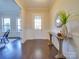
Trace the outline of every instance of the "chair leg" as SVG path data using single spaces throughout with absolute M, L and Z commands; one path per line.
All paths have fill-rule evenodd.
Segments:
M 1 39 L 1 43 L 3 43 L 3 39 Z
M 3 40 L 6 45 L 5 39 Z
M 2 43 L 2 38 L 0 42 Z
M 4 42 L 5 44 L 9 43 L 9 42 L 8 38 L 5 38 Z
M 8 38 L 6 38 L 6 41 L 9 42 Z

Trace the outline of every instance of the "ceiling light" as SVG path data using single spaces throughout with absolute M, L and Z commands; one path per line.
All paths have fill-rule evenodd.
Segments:
M 36 2 L 47 2 L 49 0 L 33 0 Z

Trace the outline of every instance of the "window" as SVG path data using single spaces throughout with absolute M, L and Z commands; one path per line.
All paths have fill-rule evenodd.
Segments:
M 35 16 L 34 21 L 35 29 L 37 29 L 41 30 L 41 16 Z
M 18 27 L 16 28 L 18 28 L 18 32 L 22 31 L 21 30 L 21 20 L 22 19 L 18 18 L 18 24 L 17 22 Z
M 10 26 L 10 18 L 3 18 L 2 21 L 2 31 L 5 32 L 9 29 L 10 30 L 11 29 Z

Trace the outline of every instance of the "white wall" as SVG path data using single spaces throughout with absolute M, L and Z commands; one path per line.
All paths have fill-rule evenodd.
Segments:
M 11 20 L 11 28 L 10 35 L 8 36 L 13 37 L 20 36 L 20 34 L 21 33 L 17 32 L 16 21 L 17 23 L 17 18 L 21 17 L 20 16 L 20 7 L 16 4 L 15 0 L 10 0 L 4 1 L 6 0 L 0 0 L 0 36 L 3 36 L 4 32 L 2 32 L 2 18 L 10 18 Z
M 0 36 L 4 36 L 2 35 L 6 32 L 2 32 L 2 19 L 5 18 L 10 18 L 11 20 L 11 30 L 9 36 L 10 37 L 20 37 L 20 32 L 17 31 L 17 23 L 16 23 L 18 18 L 21 16 L 19 14 L 21 13 L 19 12 L 20 13 L 16 12 L 17 11 L 13 12 L 7 12 L 3 11 L 5 12 L 0 12 L 1 13 L 0 16 Z
M 22 37 L 23 41 L 30 39 L 49 39 L 49 37 L 48 32 L 50 28 L 50 24 L 49 13 L 47 9 L 22 9 L 22 22 L 21 20 L 22 24 L 22 32 L 23 30 L 22 35 L 23 33 Z M 34 27 L 34 16 L 35 16 L 38 15 L 42 17 L 42 30 L 41 31 L 39 30 L 35 30 Z
M 78 45 L 78 41 L 79 41 L 78 38 L 79 38 L 79 30 L 78 30 L 79 29 L 79 24 L 78 23 L 79 23 L 79 8 L 78 5 L 79 5 L 79 0 L 57 0 L 54 2 L 54 5 L 52 7 L 50 13 L 51 14 L 51 24 L 52 24 L 52 27 L 51 28 L 53 32 L 56 32 L 57 28 L 54 27 L 54 25 L 55 23 L 54 23 L 57 15 L 56 15 L 60 10 L 64 10 L 70 12 L 71 15 L 69 19 L 69 21 L 67 25 L 68 27 L 69 32 L 71 32 L 73 34 L 73 39 L 72 40 L 66 40 L 63 45 L 65 46 L 65 48 L 68 48 L 67 50 L 65 50 L 68 55 L 68 52 L 70 52 L 71 50 L 68 50 L 68 49 L 73 49 L 69 47 L 72 46 L 77 55 L 76 58 L 74 58 L 74 59 L 79 59 L 78 56 L 79 56 L 79 45 Z M 58 41 L 54 39 L 53 41 L 55 46 L 56 46 L 56 48 L 59 48 L 59 44 L 58 44 Z M 55 31 L 53 31 L 55 29 Z M 68 44 L 70 44 L 68 45 Z M 69 46 L 69 45 L 71 45 Z M 54 41 L 55 41 L 55 42 Z M 69 43 L 68 43 L 69 42 Z M 73 59 L 73 58 L 72 59 Z

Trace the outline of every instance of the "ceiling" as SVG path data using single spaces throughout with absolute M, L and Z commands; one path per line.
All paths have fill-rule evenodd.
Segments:
M 0 12 L 11 12 L 15 11 L 13 12 L 17 11 L 16 12 L 20 11 L 20 7 L 17 5 L 15 1 L 19 1 L 18 2 L 22 7 L 31 8 L 49 8 L 54 0 L 0 0 Z
M 16 12 L 20 11 L 20 7 L 16 4 L 14 0 L 0 0 L 0 12 L 15 12 L 16 10 Z
M 49 8 L 53 2 L 55 0 L 17 0 L 19 4 L 20 3 L 22 6 L 26 6 L 28 8 Z
M 53 0 L 26 0 L 26 5 L 30 8 L 47 8 L 51 5 L 52 1 Z

